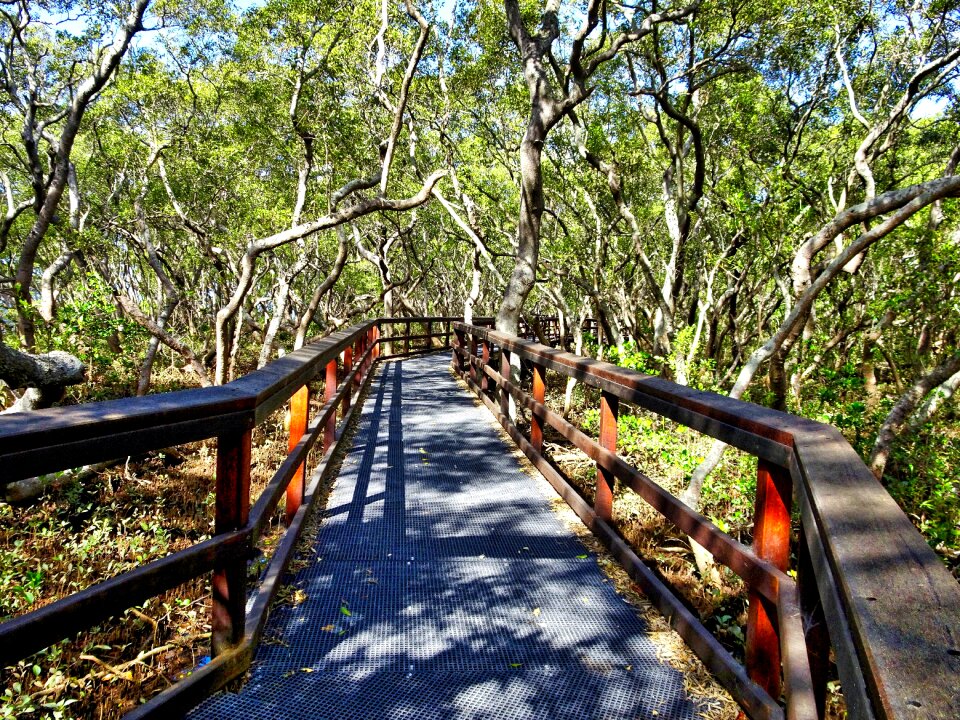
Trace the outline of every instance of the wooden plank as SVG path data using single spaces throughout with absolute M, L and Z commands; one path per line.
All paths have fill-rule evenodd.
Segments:
M 830 644 L 823 604 L 819 596 L 814 570 L 805 530 L 801 526 L 797 548 L 797 580 L 800 608 L 804 623 L 803 631 L 811 673 L 811 681 L 815 698 L 815 717 L 822 719 L 825 715 L 827 686 L 830 663 Z
M 20 479 L 117 458 L 138 455 L 149 451 L 203 439 L 222 434 L 237 432 L 253 427 L 254 415 L 252 409 L 242 411 L 166 424 L 160 419 L 156 425 L 125 431 L 116 428 L 112 433 L 98 433 L 96 437 L 62 442 L 56 432 L 47 437 L 45 445 L 22 451 L 13 451 L 0 455 L 3 470 L 0 485 Z
M 786 720 L 812 720 L 817 717 L 817 707 L 804 633 L 804 626 L 796 583 L 780 583 L 777 608 L 781 639 L 781 653 L 783 660 L 785 693 L 787 701 Z
M 344 383 L 349 387 L 353 381 L 353 348 L 349 346 L 344 349 L 342 356 L 342 375 Z M 345 418 L 351 407 L 351 394 L 349 391 L 343 396 L 342 409 L 342 416 Z
M 264 419 L 281 406 L 302 386 L 317 375 L 329 358 L 336 357 L 355 335 L 375 323 L 369 321 L 332 335 L 276 360 L 265 367 L 225 386 L 190 390 L 35 411 L 30 414 L 30 423 L 23 423 L 23 417 L 0 416 L 0 457 L 4 470 L 0 485 L 37 474 L 56 471 L 240 431 Z

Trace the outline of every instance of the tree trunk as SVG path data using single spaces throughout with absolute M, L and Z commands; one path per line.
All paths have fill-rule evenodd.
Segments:
M 40 355 L 33 355 L 10 348 L 0 342 L 0 378 L 12 388 L 27 388 L 16 403 L 3 413 L 23 412 L 50 406 L 61 399 L 66 386 L 83 383 L 86 378 L 86 367 L 77 357 L 65 352 L 55 351 Z
M 893 407 L 881 426 L 867 464 L 876 478 L 881 479 L 888 460 L 892 444 L 908 425 L 908 421 L 920 402 L 936 387 L 946 385 L 944 389 L 947 396 L 952 395 L 957 383 L 949 384 L 960 371 L 960 353 L 947 359 L 935 368 L 922 376 L 904 393 Z M 917 427 L 928 419 L 940 402 L 931 398 L 924 406 L 924 419 L 912 424 Z
M 521 197 L 518 233 L 518 243 L 516 263 L 509 279 L 496 320 L 496 329 L 515 335 L 518 331 L 521 309 L 535 283 L 540 241 L 540 231 L 544 206 L 542 176 L 542 149 L 546 134 L 542 120 L 543 108 L 534 102 L 525 136 L 520 149 Z

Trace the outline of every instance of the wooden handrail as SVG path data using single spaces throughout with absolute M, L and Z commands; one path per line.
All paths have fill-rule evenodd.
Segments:
M 376 325 L 376 321 L 368 321 L 333 334 L 274 361 L 263 368 L 223 386 L 180 391 L 34 411 L 28 416 L 17 414 L 0 416 L 0 458 L 3 464 L 0 486 L 24 478 L 232 433 L 253 427 L 281 406 L 302 386 L 319 375 L 330 360 L 334 360 L 355 338 Z
M 790 698 L 809 694 L 811 677 L 821 683 L 824 648 L 796 646 L 818 634 L 809 621 L 825 614 L 850 717 L 859 718 L 960 717 L 960 587 L 910 522 L 836 428 L 716 394 L 692 389 L 593 359 L 581 357 L 489 329 L 456 322 L 453 367 L 479 392 L 465 369 L 475 368 L 501 390 L 501 405 L 479 394 L 539 468 L 552 468 L 520 433 L 502 410 L 507 394 L 528 407 L 539 422 L 546 422 L 631 487 L 738 573 L 736 558 L 756 557 L 751 564 L 764 563 L 765 552 L 742 547 L 675 499 L 664 498 L 650 480 L 564 421 L 509 380 L 507 370 L 496 371 L 487 351 L 478 358 L 468 348 L 495 346 L 532 364 L 578 380 L 620 400 L 648 409 L 761 458 L 761 473 L 773 473 L 786 483 L 787 514 L 791 487 L 799 505 L 802 542 L 797 546 L 799 570 L 808 568 L 798 587 L 784 582 L 779 568 L 769 566 L 758 576 L 744 579 L 769 602 L 771 589 L 761 579 L 777 577 L 775 608 L 780 617 L 764 617 L 754 622 L 778 622 L 788 701 L 788 715 L 804 712 L 791 707 Z M 756 515 L 769 517 L 776 509 L 763 504 Z M 787 619 L 802 615 L 807 619 L 804 628 Z

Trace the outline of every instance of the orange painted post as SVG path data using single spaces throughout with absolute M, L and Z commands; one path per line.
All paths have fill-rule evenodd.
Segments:
M 290 402 L 288 452 L 292 451 L 306 431 L 309 417 L 309 401 L 310 393 L 308 384 L 304 386 L 292 396 Z M 286 511 L 285 518 L 288 526 L 301 504 L 305 488 L 306 462 L 300 465 L 287 487 L 286 494 Z
M 342 353 L 342 376 L 344 380 L 348 385 L 352 384 L 353 350 L 353 346 L 347 346 Z M 342 403 L 342 417 L 346 416 L 350 408 L 352 397 L 352 387 L 344 395 Z
M 380 345 L 379 341 L 380 335 L 380 326 L 376 325 L 371 328 L 371 341 L 374 345 L 371 357 L 372 360 L 379 358 L 380 352 Z
M 753 548 L 757 556 L 770 562 L 784 572 L 789 568 L 792 487 L 790 476 L 788 472 L 763 460 L 758 460 L 758 467 Z M 781 662 L 776 606 L 755 592 L 750 592 L 749 599 L 746 644 L 746 665 L 749 677 L 776 700 L 781 696 Z
M 618 409 L 619 399 L 610 393 L 602 392 L 600 406 L 600 417 L 599 444 L 611 452 L 616 452 L 618 428 Z M 610 471 L 598 466 L 594 509 L 599 518 L 608 522 L 612 521 L 613 515 L 613 492 L 615 481 L 615 477 Z
M 326 370 L 324 394 L 327 402 L 333 399 L 336 394 L 337 388 L 337 361 L 335 357 L 327 363 Z M 324 440 L 323 449 L 325 454 L 335 440 L 336 424 L 336 407 L 330 414 L 327 421 L 324 432 Z
M 249 515 L 251 445 L 251 429 L 218 437 L 217 454 L 215 509 L 215 534 L 219 535 L 242 528 L 247 522 Z M 241 556 L 218 564 L 214 569 L 212 581 L 211 638 L 212 655 L 216 656 L 237 645 L 242 639 L 245 623 L 246 585 L 246 558 Z
M 544 404 L 545 390 L 546 369 L 544 365 L 534 363 L 533 367 L 532 392 L 534 401 Z M 530 442 L 536 452 L 542 453 L 543 441 L 543 422 L 535 413 L 531 413 L 531 419 Z

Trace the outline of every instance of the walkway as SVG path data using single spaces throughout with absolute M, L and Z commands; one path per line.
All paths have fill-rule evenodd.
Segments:
M 300 605 L 279 607 L 272 615 L 248 682 L 238 694 L 220 692 L 190 714 L 196 720 L 227 718 L 321 718 L 333 720 L 384 718 L 545 718 L 695 718 L 698 708 L 685 697 L 681 674 L 658 661 L 643 622 L 603 579 L 596 562 L 550 510 L 545 483 L 527 476 L 491 424 L 491 416 L 454 382 L 448 371 L 448 354 L 386 364 L 372 386 L 352 448 L 346 457 L 314 546 L 317 558 L 292 581 L 306 596 Z

